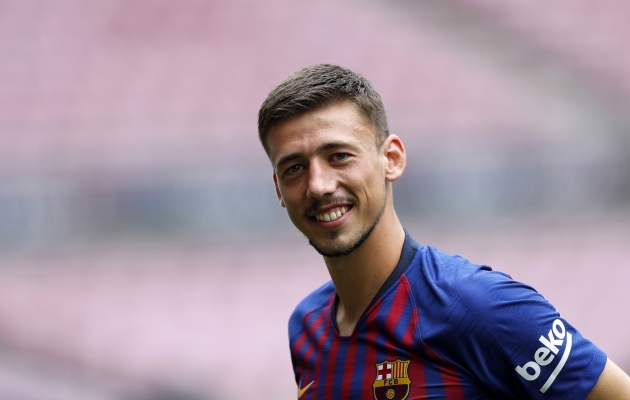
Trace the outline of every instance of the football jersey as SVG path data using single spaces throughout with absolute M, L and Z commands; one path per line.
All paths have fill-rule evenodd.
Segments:
M 351 336 L 339 336 L 334 313 L 338 299 L 333 283 L 329 282 L 313 292 L 298 305 L 289 321 L 290 350 L 300 400 L 367 399 L 384 400 L 449 399 L 582 399 L 586 397 L 599 378 L 607 359 L 606 355 L 559 315 L 553 306 L 531 287 L 511 279 L 508 275 L 417 243 L 407 235 L 398 264 L 361 317 Z

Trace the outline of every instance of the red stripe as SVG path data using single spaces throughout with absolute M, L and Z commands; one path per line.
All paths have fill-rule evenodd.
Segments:
M 308 336 L 307 333 L 306 320 L 310 314 L 310 312 L 304 319 L 303 323 L 305 327 L 300 334 L 299 338 L 297 340 L 294 344 L 292 350 L 292 354 L 295 355 L 296 364 L 296 372 L 295 370 L 296 375 L 301 376 L 303 370 L 305 366 L 304 362 L 305 358 L 300 358 L 298 355 L 299 349 L 303 346 L 306 341 Z
M 403 279 L 397 288 L 389 311 L 385 323 L 388 337 L 395 338 L 394 331 L 398 322 L 399 322 L 404 311 L 409 305 L 409 297 L 410 289 L 408 282 L 404 276 L 402 276 Z M 385 346 L 387 350 L 387 359 L 394 361 L 400 357 L 399 352 L 402 348 L 410 350 L 413 343 L 413 333 L 415 329 L 417 318 L 415 312 L 409 320 L 407 328 L 404 334 L 400 339 L 400 343 L 396 343 L 392 341 L 385 342 Z M 403 372 L 396 372 L 392 371 L 392 377 L 402 377 Z M 407 350 L 407 356 L 410 357 L 411 355 Z M 400 373 L 402 375 L 396 375 Z
M 414 354 L 410 354 L 410 363 L 407 371 L 411 382 L 414 398 L 423 399 L 427 398 L 426 385 L 426 381 L 424 365 L 424 359 L 420 356 Z M 417 309 L 414 305 L 412 299 L 408 299 L 412 314 L 408 327 L 402 339 L 402 347 L 406 349 L 411 349 L 413 345 L 416 330 L 420 323 Z M 405 287 L 408 294 L 411 292 L 411 287 L 405 275 L 401 276 L 401 286 Z
M 356 362 L 355 361 L 358 345 L 357 340 L 352 340 L 349 344 L 345 362 L 344 367 L 342 382 L 342 386 L 341 399 L 350 399 L 351 394 L 351 390 L 352 378 L 354 371 Z
M 409 298 L 411 290 L 407 278 L 403 275 L 401 278 L 401 282 L 394 295 L 392 307 L 386 320 L 386 327 L 391 338 L 392 335 L 397 322 L 398 322 L 406 307 L 411 307 L 412 316 L 409 320 L 408 325 L 401 339 L 400 348 L 410 350 L 406 352 L 410 362 L 407 372 L 408 376 L 411 381 L 410 390 L 410 397 L 421 399 L 427 397 L 426 386 L 426 381 L 423 358 L 410 352 L 413 347 L 414 339 L 419 319 L 417 310 L 413 305 L 413 301 Z M 398 356 L 396 352 L 397 346 L 392 343 L 388 342 L 384 344 L 388 351 L 389 359 L 395 360 Z
M 326 371 L 326 376 L 324 396 L 327 399 L 332 398 L 333 394 L 334 377 L 336 376 L 335 365 L 336 367 L 337 355 L 338 351 L 340 342 L 338 338 L 333 334 L 332 342 L 331 347 L 328 353 L 328 357 Z
M 326 384 L 326 377 L 322 373 L 322 358 L 324 354 L 324 346 L 328 340 L 328 336 L 331 330 L 329 325 L 327 328 L 325 325 L 322 334 L 317 337 L 317 342 L 316 346 L 319 348 L 313 369 L 313 373 L 318 375 L 312 376 L 316 386 L 321 386 Z M 326 322 L 330 323 L 330 319 L 332 314 L 332 309 L 331 305 L 336 296 L 333 294 L 326 305 L 325 310 L 322 311 L 322 322 Z M 306 393 L 308 397 L 303 400 L 310 400 L 316 398 L 318 390 L 310 390 Z
M 395 338 L 394 333 L 395 328 L 405 307 L 408 293 L 403 285 L 398 285 L 394 294 L 391 306 L 389 310 L 385 321 L 386 337 L 389 338 Z M 397 343 L 393 340 L 389 340 L 384 343 L 384 346 L 387 352 L 386 357 L 387 360 L 395 361 L 399 356 L 398 350 L 399 348 Z
M 324 307 L 324 310 L 319 315 L 314 322 L 310 325 L 307 324 L 307 318 L 311 313 L 307 314 L 304 319 L 303 322 L 305 329 L 302 334 L 305 340 L 308 336 L 315 337 L 315 331 L 318 330 L 326 319 L 327 312 L 325 312 L 325 309 L 330 307 L 330 305 L 335 297 L 335 295 L 333 295 Z M 308 360 L 312 355 L 316 348 L 322 346 L 315 343 L 311 343 L 301 360 L 302 360 L 306 369 Z M 315 362 L 314 368 L 311 372 L 314 374 L 318 371 L 321 354 L 319 354 Z M 312 396 L 311 394 L 315 390 L 309 390 L 306 395 L 308 399 Z M 301 379 L 304 385 L 309 383 L 304 381 L 304 379 Z M 295 349 L 297 355 L 297 346 Z
M 424 347 L 428 354 L 438 362 L 440 373 L 441 374 L 444 387 L 445 397 L 448 400 L 464 400 L 463 386 L 456 370 L 451 364 L 444 360 L 429 347 L 425 343 Z
M 426 380 L 424 366 L 424 361 L 421 357 L 417 357 L 413 356 L 411 360 L 408 371 L 409 378 L 411 381 L 411 386 L 413 389 L 413 398 L 423 399 L 427 399 L 426 386 Z
M 406 331 L 401 340 L 402 348 L 410 349 L 413 345 L 415 332 L 417 328 L 419 319 L 416 307 L 415 309 L 413 301 L 409 298 L 409 294 L 411 291 L 411 287 L 405 275 L 401 276 L 401 286 L 405 286 L 405 292 L 407 296 L 407 301 L 409 305 L 412 309 L 412 317 Z
M 389 311 L 386 320 L 385 325 L 387 332 L 387 337 L 393 337 L 394 331 L 397 324 L 407 304 L 408 296 L 408 292 L 404 285 L 398 285 Z
M 307 323 L 308 316 L 312 313 L 307 314 L 303 321 L 305 328 L 300 339 L 301 340 L 303 338 L 305 342 L 309 336 L 314 338 L 314 332 L 322 325 L 325 316 L 325 312 L 322 312 L 310 326 Z M 309 347 L 303 355 L 302 360 L 305 364 L 312 355 L 315 350 L 315 346 L 311 343 Z M 294 349 L 295 355 L 299 349 L 296 342 Z M 303 366 L 306 367 L 306 365 Z
M 373 396 L 371 385 L 366 385 L 365 382 L 369 383 L 374 381 L 376 377 L 376 350 L 375 341 L 378 335 L 378 328 L 376 325 L 376 316 L 378 315 L 382 302 L 380 298 L 368 312 L 366 323 L 366 328 L 367 332 L 366 337 L 366 350 L 365 363 L 362 389 L 362 393 L 359 397 L 361 399 L 371 399 Z M 366 387 L 368 387 L 369 393 L 363 393 L 363 392 Z

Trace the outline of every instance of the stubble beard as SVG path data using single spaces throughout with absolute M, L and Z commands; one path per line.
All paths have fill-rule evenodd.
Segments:
M 316 245 L 312 240 L 308 240 L 309 244 L 322 256 L 331 258 L 345 256 L 351 253 L 362 245 L 369 237 L 379 222 L 385 210 L 387 203 L 387 192 L 384 187 L 383 204 L 372 224 L 369 228 L 361 233 L 357 239 L 346 244 L 336 243 L 325 249 Z M 329 240 L 334 241 L 339 237 L 340 233 L 337 229 L 329 233 Z

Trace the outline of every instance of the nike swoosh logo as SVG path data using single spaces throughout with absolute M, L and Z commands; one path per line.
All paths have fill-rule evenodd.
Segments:
M 298 400 L 309 388 L 314 382 L 314 380 L 307 385 L 303 388 L 300 388 L 298 385 L 298 391 L 297 396 Z

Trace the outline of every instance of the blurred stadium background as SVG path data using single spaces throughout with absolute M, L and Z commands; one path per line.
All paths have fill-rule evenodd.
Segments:
M 256 138 L 256 113 L 267 92 L 286 75 L 303 66 L 325 62 L 343 65 L 364 74 L 384 96 L 392 132 L 402 136 L 410 157 L 405 177 L 395 184 L 395 201 L 406 227 L 419 241 L 499 269 L 537 288 L 575 325 L 628 372 L 630 368 L 629 270 L 630 248 L 630 3 L 621 0 L 585 1 L 392 0 L 295 2 L 287 0 L 168 0 L 20 1 L 1 0 L 0 11 L 0 399 L 123 399 L 127 400 L 288 399 L 296 396 L 285 333 L 287 316 L 302 296 L 328 279 L 322 262 L 293 227 L 275 200 L 270 166 Z

